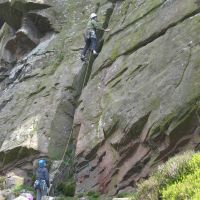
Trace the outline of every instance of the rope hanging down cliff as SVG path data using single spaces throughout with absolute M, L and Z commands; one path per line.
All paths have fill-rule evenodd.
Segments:
M 54 178 L 53 178 L 54 180 L 59 177 L 59 176 L 62 172 L 61 168 L 64 163 L 64 166 L 68 166 L 68 161 L 69 163 L 70 157 L 66 163 L 65 159 L 65 155 L 66 156 L 69 145 L 69 143 L 72 137 L 73 131 L 73 125 L 70 132 L 70 133 L 65 149 L 61 160 L 59 165 L 56 170 Z M 51 193 L 53 185 L 51 184 L 49 189 L 49 193 Z
M 54 180 L 57 179 L 62 172 L 64 170 L 60 169 L 62 168 L 62 165 L 67 166 L 68 166 L 70 159 L 70 158 L 66 161 L 65 162 L 65 157 L 66 157 L 70 141 L 72 139 L 73 129 L 73 125 L 70 131 L 70 133 L 66 146 L 62 157 L 60 163 L 55 172 Z M 83 81 L 81 87 L 81 91 L 85 85 L 86 85 L 89 78 L 92 65 L 93 61 L 92 63 L 92 52 L 90 51 L 88 55 L 88 60 L 85 60 L 86 69 L 85 70 Z M 53 185 L 51 184 L 49 189 L 49 193 L 51 193 Z

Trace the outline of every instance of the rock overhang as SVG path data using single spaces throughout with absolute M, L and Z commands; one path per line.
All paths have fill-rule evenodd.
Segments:
M 45 3 L 42 1 L 35 1 L 15 0 L 10 1 L 4 1 L 0 3 L 0 12 L 1 26 L 5 23 L 9 26 L 6 31 L 9 32 L 10 38 L 4 39 L 3 44 L 4 51 L 1 56 L 6 62 L 14 62 L 23 56 L 28 54 L 31 50 L 37 46 L 42 38 L 48 33 L 53 33 L 55 28 L 52 28 L 51 20 L 50 20 L 48 15 L 40 11 L 47 9 L 51 7 L 50 5 Z

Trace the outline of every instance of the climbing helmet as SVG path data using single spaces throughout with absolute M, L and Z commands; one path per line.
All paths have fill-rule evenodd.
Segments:
M 92 19 L 98 16 L 97 15 L 96 13 L 92 13 L 90 16 L 90 19 Z
M 46 161 L 44 159 L 40 159 L 38 162 L 38 166 L 41 167 L 41 168 L 46 166 Z

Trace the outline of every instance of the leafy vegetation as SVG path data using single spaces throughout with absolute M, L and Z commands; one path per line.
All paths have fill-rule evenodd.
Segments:
M 30 192 L 35 193 L 35 191 L 32 186 L 20 185 L 15 186 L 13 189 L 12 188 L 14 194 L 17 196 L 18 196 L 23 192 L 28 192 L 26 191 Z
M 141 199 L 150 200 L 156 200 L 160 199 L 165 200 L 179 200 L 186 199 L 195 200 L 199 199 L 200 195 L 200 153 L 195 153 L 191 151 L 181 155 L 177 155 L 164 164 L 158 167 L 158 169 L 153 173 L 149 179 L 138 184 L 138 189 L 136 193 L 132 195 L 129 195 L 132 200 L 137 200 Z
M 0 190 L 6 189 L 5 188 L 5 177 L 1 176 L 0 177 Z
M 101 195 L 97 192 L 91 191 L 90 190 L 87 194 L 89 200 L 98 200 L 100 196 Z
M 88 200 L 98 200 L 102 199 L 100 196 L 99 192 L 92 191 L 88 191 L 88 192 L 78 194 L 78 198 L 85 197 L 87 197 Z
M 69 197 L 73 197 L 75 192 L 75 182 L 73 181 L 68 181 L 67 183 L 63 182 L 58 185 L 58 190 L 64 194 L 64 195 Z
M 200 154 L 195 154 L 189 162 L 186 168 L 180 176 L 179 180 L 174 182 L 174 183 L 168 185 L 161 190 L 161 195 L 163 200 L 172 200 L 185 199 L 198 200 L 200 197 Z
M 123 192 L 119 194 L 118 193 L 117 198 L 124 198 L 131 195 L 129 194 L 131 193 L 125 192 Z

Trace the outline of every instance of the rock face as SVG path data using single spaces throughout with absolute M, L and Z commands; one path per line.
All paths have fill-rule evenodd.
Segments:
M 82 87 L 82 75 L 84 71 L 84 67 L 79 59 L 79 52 L 70 50 L 70 48 L 79 44 L 82 39 L 82 30 L 84 26 L 84 21 L 87 15 L 81 12 L 81 5 L 86 6 L 89 1 L 84 3 L 74 2 L 46 0 L 42 1 L 10 0 L 0 2 L 0 17 L 4 24 L 0 31 L 0 56 L 1 60 L 0 65 L 0 120 L 0 173 L 6 174 L 9 171 L 16 171 L 23 170 L 30 175 L 33 171 L 33 164 L 35 160 L 41 157 L 48 157 L 53 160 L 61 160 L 65 151 L 72 129 L 74 112 L 76 107 L 76 102 Z M 95 3 L 88 8 L 88 14 L 96 7 Z M 80 8 L 75 10 L 78 6 Z
M 15 172 L 16 176 L 27 178 L 32 171 L 35 160 L 41 157 L 47 157 L 56 163 L 73 151 L 76 144 L 76 193 L 93 190 L 112 195 L 124 191 L 132 191 L 137 181 L 148 176 L 155 166 L 177 153 L 189 149 L 198 149 L 200 141 L 200 115 L 199 111 L 200 61 L 199 57 L 200 49 L 199 43 L 200 39 L 200 1 L 196 0 L 102 0 L 10 0 L 2 0 L 0 4 L 0 133 L 0 173 Z M 96 59 L 91 56 L 89 63 L 83 64 L 80 60 L 80 51 L 84 44 L 83 39 L 83 32 L 91 12 L 97 12 L 99 20 L 103 23 L 104 28 L 111 27 L 111 33 L 98 33 L 100 40 L 98 46 L 100 53 Z
M 59 182 L 67 173 L 65 169 L 70 170 L 60 160 L 74 150 L 74 146 L 72 134 L 73 120 L 77 102 L 86 79 L 85 76 L 86 67 L 80 60 L 80 52 L 75 49 L 81 49 L 84 44 L 83 37 L 83 31 L 87 22 L 89 14 L 95 10 L 103 6 L 101 17 L 102 21 L 107 21 L 106 14 L 112 4 L 98 1 L 85 1 L 29 0 L 2 0 L 0 4 L 0 80 L 0 174 L 5 176 L 10 172 L 23 179 L 26 185 L 30 183 L 35 164 L 38 158 L 46 158 L 54 164 L 59 163 L 56 168 L 52 167 L 54 171 L 53 175 Z M 61 177 L 57 175 L 56 169 L 62 166 L 62 172 Z
M 200 122 L 199 111 L 200 61 L 199 57 L 200 49 L 199 43 L 200 39 L 200 27 L 199 20 L 200 2 L 195 0 L 188 1 L 170 0 L 164 0 L 132 1 L 127 0 L 113 2 L 114 9 L 109 22 L 109 26 L 112 30 L 110 34 L 105 37 L 104 44 L 101 52 L 93 64 L 91 77 L 81 96 L 80 103 L 75 115 L 75 130 L 78 136 L 76 148 L 77 164 L 77 193 L 89 190 L 97 190 L 103 193 L 115 194 L 126 188 L 134 188 L 137 181 L 148 176 L 154 167 L 158 164 L 165 161 L 171 156 L 181 151 L 198 148 L 200 140 Z

